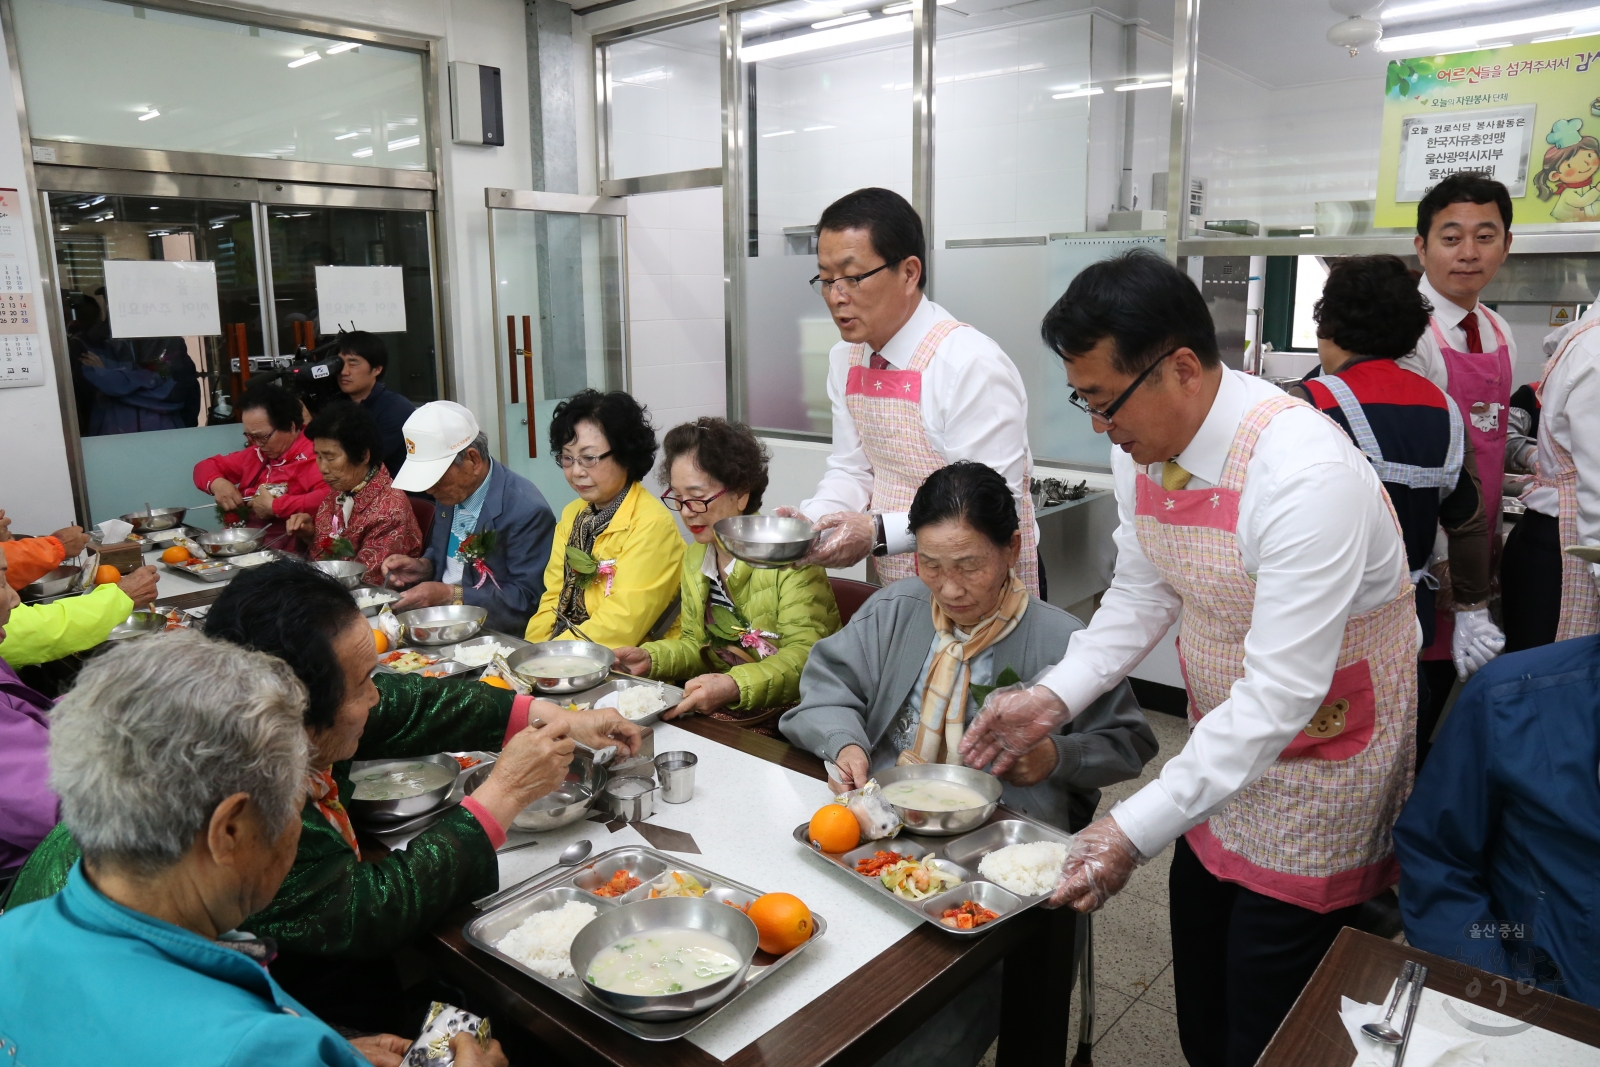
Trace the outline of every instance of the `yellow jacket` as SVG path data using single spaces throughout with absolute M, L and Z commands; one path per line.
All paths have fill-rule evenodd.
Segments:
M 615 560 L 615 573 L 607 596 L 605 579 L 597 575 L 583 592 L 589 619 L 578 624 L 596 642 L 612 647 L 639 645 L 678 593 L 685 544 L 672 514 L 640 483 L 634 483 L 607 528 L 597 536 L 592 554 L 597 562 Z M 534 642 L 550 640 L 565 575 L 565 551 L 575 519 L 588 502 L 580 498 L 566 506 L 557 524 L 545 573 L 545 590 L 526 630 L 526 639 Z M 666 636 L 675 636 L 681 630 L 676 620 Z M 576 639 L 576 635 L 564 630 L 561 637 Z
M 112 628 L 126 620 L 134 609 L 134 602 L 116 584 L 106 583 L 83 595 L 64 597 L 44 605 L 20 605 L 13 610 L 0 645 L 0 655 L 13 669 L 51 661 L 96 647 L 105 641 Z

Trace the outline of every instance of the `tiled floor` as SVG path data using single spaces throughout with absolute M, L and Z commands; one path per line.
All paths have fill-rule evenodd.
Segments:
M 1126 888 L 1093 917 L 1097 989 L 1093 1060 L 1095 1067 L 1186 1067 L 1178 1040 L 1174 1001 L 1166 883 L 1170 848 L 1134 874 Z M 1188 736 L 1184 719 L 1151 711 L 1147 716 L 1161 748 L 1139 779 L 1105 790 L 1099 809 L 1101 815 L 1157 775 L 1165 760 L 1180 751 Z M 1079 993 L 1075 987 L 1070 1013 L 1068 1059 L 1076 1049 L 1079 1020 Z M 994 1052 L 992 1047 L 979 1067 L 994 1067 Z

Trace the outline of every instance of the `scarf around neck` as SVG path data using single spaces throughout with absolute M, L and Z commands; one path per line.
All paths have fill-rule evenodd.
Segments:
M 308 790 L 317 808 L 330 825 L 334 827 L 360 860 L 360 850 L 349 814 L 340 801 L 337 784 L 329 769 L 314 769 L 308 772 Z
M 1027 609 L 1030 594 L 1013 569 L 995 611 L 974 626 L 964 641 L 957 635 L 954 622 L 935 600 L 931 606 L 936 637 L 933 657 L 924 686 L 916 735 L 912 746 L 900 752 L 897 765 L 925 763 L 960 763 L 959 746 L 965 731 L 965 715 L 970 683 L 970 663 L 975 657 L 1013 632 Z
M 610 501 L 598 509 L 592 502 L 579 512 L 572 525 L 567 544 L 592 556 L 595 540 L 608 527 L 634 486 L 631 481 Z M 564 563 L 564 571 L 562 591 L 558 603 L 559 614 L 574 623 L 581 624 L 589 619 L 584 594 L 586 586 L 580 583 L 577 574 L 568 563 Z M 568 628 L 558 619 L 552 631 L 552 639 Z

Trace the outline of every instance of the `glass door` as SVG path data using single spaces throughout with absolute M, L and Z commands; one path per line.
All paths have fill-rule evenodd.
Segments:
M 557 512 L 575 497 L 549 453 L 547 427 L 558 402 L 587 387 L 604 391 L 627 388 L 626 321 L 625 200 L 614 198 L 490 190 L 490 225 L 503 462 L 535 483 Z

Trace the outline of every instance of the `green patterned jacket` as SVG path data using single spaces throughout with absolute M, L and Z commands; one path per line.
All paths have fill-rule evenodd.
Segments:
M 462 904 L 497 889 L 499 864 L 487 834 L 468 810 L 459 807 L 411 841 L 407 848 L 374 861 L 359 862 L 339 833 L 309 800 L 301 813 L 302 831 L 295 862 L 271 903 L 241 924 L 241 929 L 276 939 L 281 949 L 312 956 L 371 959 L 391 952 Z M 355 759 L 416 757 L 448 750 L 500 750 L 508 723 L 513 694 L 479 683 L 383 674 L 374 677 L 381 699 L 371 713 Z M 61 889 L 80 852 L 64 825 L 58 825 L 30 856 L 14 886 L 7 910 L 51 895 Z M 351 796 L 348 761 L 332 768 L 341 799 Z

